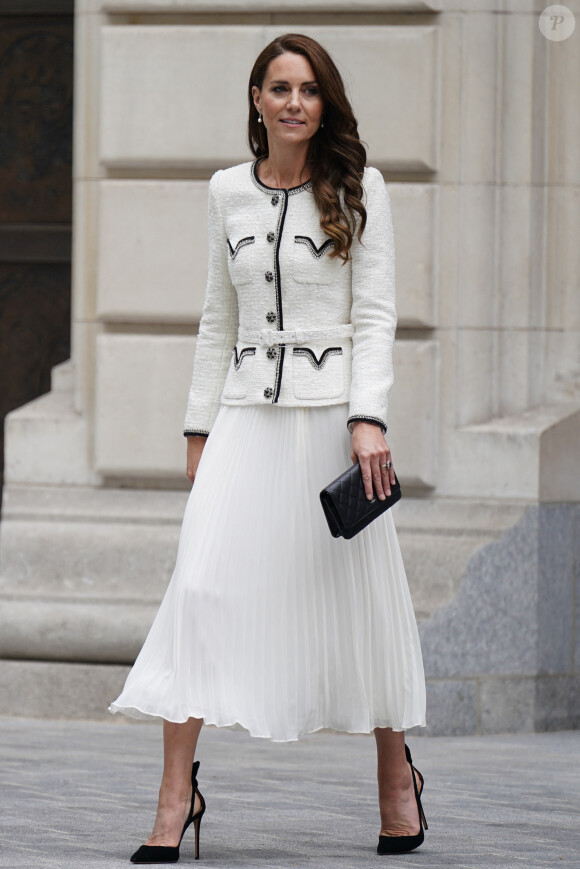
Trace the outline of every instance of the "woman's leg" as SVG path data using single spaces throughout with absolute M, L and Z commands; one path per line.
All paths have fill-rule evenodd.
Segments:
M 381 818 L 381 826 L 380 835 L 405 836 L 418 834 L 420 830 L 418 810 L 414 790 L 410 765 L 406 760 L 404 732 L 395 732 L 389 728 L 375 728 L 374 732 L 377 744 L 379 805 Z
M 203 719 L 191 718 L 180 724 L 164 721 L 163 726 L 164 748 L 164 769 L 159 794 L 158 809 L 152 833 L 145 845 L 177 846 L 191 805 L 192 788 L 191 783 L 192 768 L 197 742 Z M 200 800 L 196 795 L 194 807 L 194 814 L 200 807 Z

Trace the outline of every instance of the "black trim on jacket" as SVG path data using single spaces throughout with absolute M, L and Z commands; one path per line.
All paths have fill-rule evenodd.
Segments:
M 229 249 L 229 253 L 232 260 L 235 259 L 240 249 L 246 245 L 251 244 L 255 242 L 255 236 L 241 238 L 237 243 L 234 250 L 228 237 L 227 244 Z
M 306 245 L 312 254 L 317 258 L 321 258 L 329 247 L 334 247 L 335 243 L 331 238 L 327 240 L 318 248 L 315 243 L 310 237 L 298 235 L 295 238 L 295 243 L 300 243 Z
M 237 371 L 240 367 L 245 356 L 251 356 L 255 355 L 256 351 L 256 347 L 244 347 L 238 356 L 237 347 L 238 346 L 234 346 L 233 350 L 234 360 L 234 366 Z
M 282 305 L 281 278 L 279 258 L 279 252 L 288 203 L 288 192 L 283 190 L 283 204 L 279 219 L 276 233 L 275 256 L 275 282 L 277 321 L 277 329 L 283 331 L 283 314 Z M 274 394 L 272 398 L 272 403 L 277 403 L 280 394 L 283 370 L 283 365 L 285 353 L 285 345 L 280 345 L 280 353 L 277 361 L 275 382 L 274 387 Z
M 303 347 L 293 348 L 293 355 L 304 355 L 315 369 L 320 370 L 324 365 L 328 357 L 332 355 L 342 355 L 343 351 L 341 347 L 334 347 L 326 348 L 321 354 L 320 359 L 317 359 L 316 355 L 311 348 Z
M 372 416 L 359 415 L 355 415 L 348 418 L 347 423 L 347 429 L 351 423 L 360 421 L 363 422 L 373 423 L 380 426 L 383 434 L 385 434 L 387 430 L 387 425 L 379 418 Z

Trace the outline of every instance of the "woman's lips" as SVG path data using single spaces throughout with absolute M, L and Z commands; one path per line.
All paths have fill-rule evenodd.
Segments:
M 282 119 L 281 122 L 287 125 L 292 126 L 297 126 L 302 125 L 305 123 L 302 121 L 291 119 Z

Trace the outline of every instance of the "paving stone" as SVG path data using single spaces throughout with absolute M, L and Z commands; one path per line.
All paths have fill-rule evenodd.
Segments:
M 426 777 L 424 805 L 430 827 L 423 847 L 401 858 L 378 857 L 375 851 L 379 827 L 374 737 L 321 732 L 297 743 L 277 744 L 237 731 L 204 727 L 198 747 L 200 787 L 209 805 L 201 827 L 200 865 L 246 869 L 290 869 L 294 867 L 349 869 L 398 863 L 405 868 L 458 867 L 462 869 L 509 869 L 516 867 L 579 867 L 580 732 L 511 734 L 503 736 L 418 738 L 407 737 L 416 763 Z M 15 869 L 127 867 L 129 854 L 148 836 L 153 819 L 161 766 L 161 727 L 157 724 L 10 719 L 0 719 L 0 866 Z M 193 831 L 188 831 L 183 842 L 180 864 L 193 863 Z

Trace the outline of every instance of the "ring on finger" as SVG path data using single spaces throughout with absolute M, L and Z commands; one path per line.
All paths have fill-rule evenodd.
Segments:
M 392 466 L 392 462 L 390 461 L 386 462 L 388 463 L 382 464 L 380 466 L 381 468 L 390 469 Z

